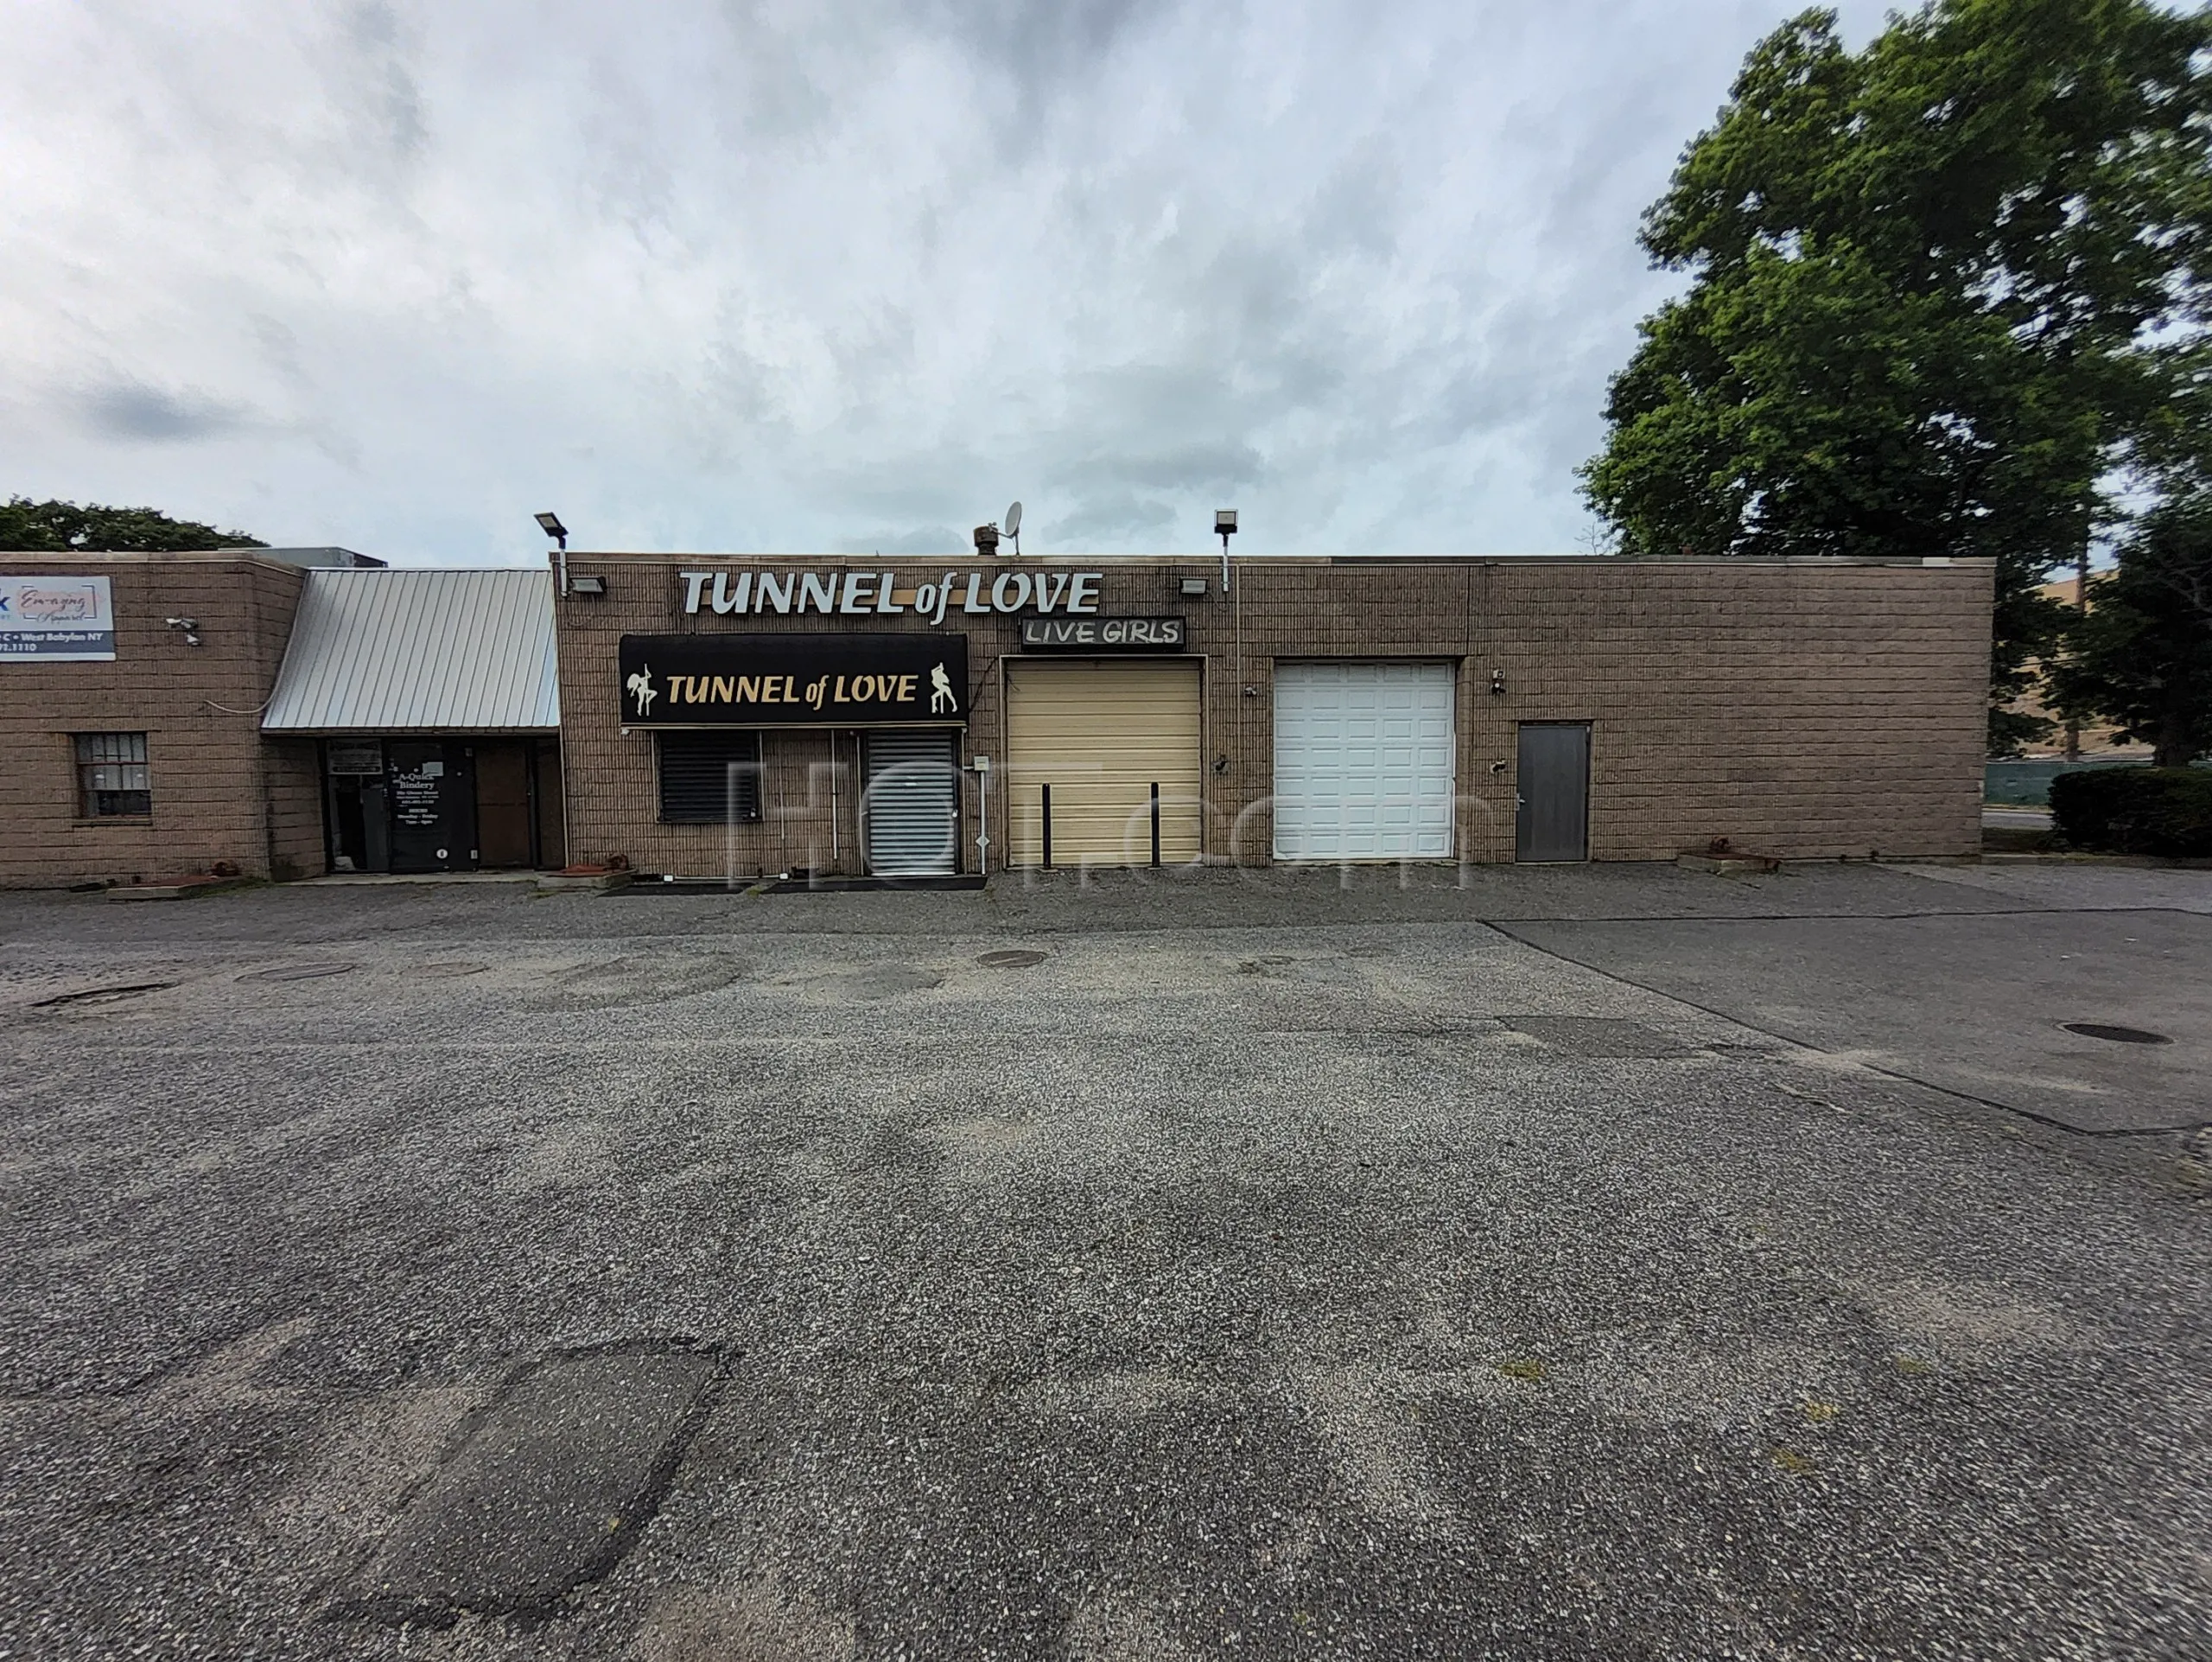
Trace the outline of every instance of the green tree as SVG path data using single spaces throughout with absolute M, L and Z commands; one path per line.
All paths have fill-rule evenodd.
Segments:
M 0 551 L 55 552 L 82 551 L 122 552 L 202 551 L 220 548 L 267 546 L 264 543 L 238 532 L 219 531 L 211 525 L 174 519 L 152 508 L 113 507 L 52 500 L 38 502 L 14 495 L 0 509 Z
M 1807 11 L 1752 51 L 1714 125 L 1692 142 L 1640 234 L 1656 264 L 1690 274 L 1690 289 L 1644 321 L 1638 349 L 1609 388 L 1606 447 L 1582 469 L 1586 496 L 1626 555 L 1992 557 L 1999 570 L 1992 674 L 1992 744 L 2007 748 L 2038 723 L 1998 709 L 2034 678 L 2030 660 L 2051 650 L 2067 614 L 2035 591 L 2052 567 L 2075 559 L 2113 510 L 2102 487 L 2164 406 L 2170 362 L 2157 343 L 2202 321 L 2212 274 L 2212 190 L 2207 168 L 2212 21 L 2131 0 L 1933 0 L 1854 54 L 1839 40 L 1833 11 Z
M 2152 744 L 2155 766 L 2177 768 L 2212 752 L 2212 487 L 2194 480 L 2146 513 L 2119 550 L 2117 570 L 2089 586 L 2090 606 L 2069 631 L 2072 651 L 2047 672 L 2056 708 L 2077 717 L 2102 717 L 2115 723 L 2122 741 Z

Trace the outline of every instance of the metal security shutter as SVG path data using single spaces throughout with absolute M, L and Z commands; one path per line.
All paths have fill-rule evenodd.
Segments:
M 1044 864 L 1046 790 L 1050 788 L 1052 864 L 1142 864 L 1150 861 L 1153 790 L 1157 786 L 1160 803 L 1160 856 L 1163 863 L 1185 863 L 1198 858 L 1202 818 L 1199 676 L 1195 661 L 1084 662 L 1010 662 L 1007 668 L 1007 761 L 1009 864 L 1031 867 Z
M 935 729 L 876 729 L 866 734 L 864 820 L 868 869 L 883 876 L 950 876 L 957 869 L 959 778 L 954 733 Z
M 1450 665 L 1361 662 L 1279 663 L 1274 676 L 1274 857 L 1280 860 L 1444 859 L 1452 853 L 1455 674 Z
M 657 735 L 659 761 L 659 818 L 665 823 L 721 824 L 731 818 L 746 823 L 761 818 L 759 734 L 747 730 L 666 731 Z

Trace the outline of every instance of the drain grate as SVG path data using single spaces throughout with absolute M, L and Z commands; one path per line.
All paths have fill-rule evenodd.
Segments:
M 159 981 L 142 984 L 131 984 L 94 988 L 65 993 L 35 1002 L 32 1007 L 41 1009 L 105 1003 L 157 990 L 168 990 L 178 984 L 173 982 Z
M 1032 966 L 1044 961 L 1048 955 L 1043 952 L 1032 950 L 1001 950 L 982 954 L 978 961 L 984 966 L 995 968 L 1017 968 Z
M 357 966 L 346 963 L 325 963 L 282 966 L 247 972 L 238 978 L 243 981 L 276 983 L 290 982 L 331 977 L 350 972 Z
M 2111 1042 L 2145 1045 L 2161 1045 L 2173 1042 L 2169 1036 L 2152 1031 L 2126 1026 L 2091 1022 L 2064 1022 L 2060 1024 L 2064 1030 L 2081 1035 Z

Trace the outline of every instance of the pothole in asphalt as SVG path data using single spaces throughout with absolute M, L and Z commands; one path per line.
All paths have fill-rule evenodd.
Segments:
M 978 961 L 983 966 L 994 968 L 1020 968 L 1032 966 L 1045 961 L 1048 955 L 1041 951 L 1021 949 L 995 951 L 981 955 Z
M 2161 1045 L 2173 1042 L 2169 1036 L 2152 1031 L 2126 1026 L 2092 1022 L 2064 1022 L 2060 1024 L 2064 1030 L 2083 1036 L 2112 1042 L 2142 1045 Z
M 351 972 L 356 966 L 349 963 L 323 963 L 279 966 L 246 972 L 237 978 L 242 981 L 283 983 L 327 977 Z
M 122 984 L 75 990 L 37 1001 L 31 1007 L 43 1009 L 96 1005 L 116 1002 L 154 991 L 166 990 L 178 984 L 173 982 L 159 981 L 150 983 Z

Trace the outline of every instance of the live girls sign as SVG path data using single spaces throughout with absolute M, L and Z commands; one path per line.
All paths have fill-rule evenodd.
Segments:
M 1075 617 L 1097 614 L 1103 572 L 1001 570 L 946 570 L 941 578 L 900 588 L 906 573 L 859 571 L 689 570 L 677 573 L 683 586 L 683 610 L 687 614 L 874 616 L 912 615 L 937 627 L 963 616 L 1018 614 Z

